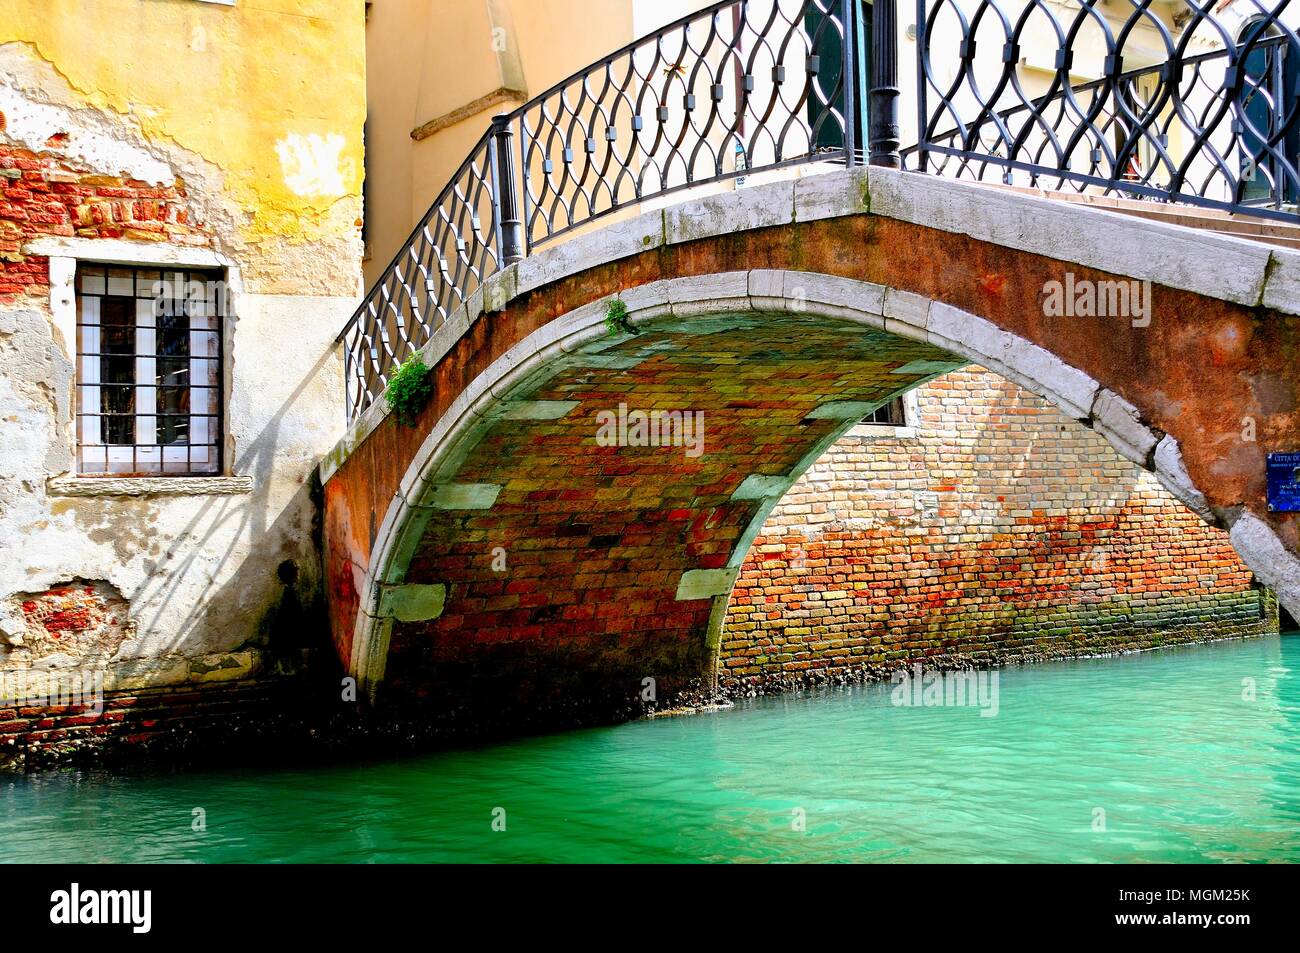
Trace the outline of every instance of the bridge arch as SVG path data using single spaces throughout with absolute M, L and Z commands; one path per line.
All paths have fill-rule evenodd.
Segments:
M 658 214 L 632 219 L 514 266 L 436 335 L 427 350 L 442 396 L 408 429 L 370 410 L 324 467 L 332 622 L 342 658 L 372 696 L 386 679 L 408 697 L 441 692 L 466 675 L 500 674 L 516 691 L 518 666 L 527 666 L 544 687 L 524 704 L 592 704 L 592 694 L 628 699 L 646 676 L 672 695 L 707 681 L 732 583 L 753 537 L 785 489 L 867 409 L 963 363 L 978 363 L 1020 384 L 1101 433 L 1123 456 L 1154 472 L 1173 494 L 1208 521 L 1231 527 L 1234 546 L 1293 611 L 1299 594 L 1292 523 L 1262 517 L 1245 501 L 1225 501 L 1225 485 L 1191 478 L 1178 439 L 1196 443 L 1203 476 L 1206 446 L 1223 445 L 1204 425 L 1214 408 L 1191 408 L 1199 426 L 1184 428 L 1158 401 L 1186 402 L 1185 391 L 1155 397 L 1115 360 L 1147 349 L 1079 346 L 1079 327 L 1045 320 L 1043 289 L 1074 263 L 1087 281 L 1139 275 L 1036 254 L 984 237 L 954 236 L 954 207 L 909 194 L 911 177 L 871 173 L 892 191 L 892 214 L 882 214 L 862 173 L 840 173 L 711 199 Z M 673 410 L 704 413 L 704 452 L 692 462 L 687 447 L 599 447 L 597 413 L 618 413 L 619 403 L 629 411 Z M 1163 285 L 1156 306 L 1193 308 L 1215 362 L 1230 366 L 1246 323 L 1260 321 L 1259 308 Z M 995 229 L 1026 213 L 1023 196 L 990 192 Z M 790 222 L 765 213 L 783 189 L 795 199 Z M 563 664 L 546 653 L 547 629 L 564 629 Z M 1102 326 L 1105 334 L 1140 339 L 1146 325 Z M 614 298 L 626 308 L 627 327 L 606 322 Z M 1220 291 L 1244 298 L 1239 274 Z M 1095 358 L 1083 369 L 1056 353 Z M 1185 263 L 1166 277 L 1190 285 Z M 560 569 L 538 574 L 540 552 Z M 1296 433 L 1294 404 L 1280 432 Z M 1277 389 L 1264 360 L 1254 370 Z M 1157 238 L 1187 243 L 1180 228 Z M 708 462 L 710 434 L 724 443 Z

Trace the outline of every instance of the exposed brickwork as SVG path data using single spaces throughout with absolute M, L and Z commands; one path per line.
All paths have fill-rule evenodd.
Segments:
M 81 660 L 110 658 L 125 639 L 135 632 L 127 602 L 111 584 L 101 581 L 75 580 L 42 592 L 17 594 L 0 601 L 0 615 L 4 620 L 4 631 L 0 635 L 0 673 L 26 667 L 48 656 L 55 655 Z
M 1126 650 L 1182 641 L 1255 635 L 1276 626 L 1272 611 L 1222 531 L 1209 527 L 1162 489 L 1153 477 L 1119 457 L 1103 439 L 1012 383 L 978 368 L 966 368 L 925 385 L 919 392 L 916 436 L 845 437 L 794 486 L 769 517 L 743 568 L 728 610 L 721 647 L 721 684 L 726 688 L 770 688 L 874 674 L 920 658 L 934 664 L 969 664 Z
M 812 320 L 782 323 L 743 318 L 725 320 L 701 333 L 650 330 L 601 354 L 634 362 L 634 367 L 572 366 L 526 397 L 531 400 L 578 403 L 557 420 L 500 419 L 446 481 L 502 487 L 489 510 L 436 510 L 410 563 L 405 582 L 448 585 L 446 608 L 437 620 L 394 624 L 385 695 L 442 709 L 473 706 L 486 712 L 555 709 L 615 709 L 633 704 L 646 677 L 667 697 L 687 689 L 710 669 L 713 652 L 704 639 L 715 601 L 709 596 L 680 598 L 679 585 L 687 571 L 724 569 L 764 501 L 732 496 L 750 475 L 777 477 L 792 472 L 817 441 L 830 437 L 841 421 L 808 416 L 830 393 L 845 401 L 878 402 L 923 375 L 895 372 L 912 361 L 944 356 L 933 347 L 862 328 L 849 331 Z M 621 403 L 633 410 L 700 412 L 704 428 L 702 452 L 692 457 L 682 446 L 600 446 L 598 414 L 615 411 Z
M 151 689 L 136 692 L 107 694 L 99 706 L 10 706 L 0 710 L 0 767 L 37 767 L 44 763 L 66 761 L 80 749 L 102 749 L 109 744 L 143 745 L 162 740 L 176 740 L 193 727 L 211 723 L 228 715 L 241 714 L 265 705 L 269 690 L 251 683 L 212 686 Z
M 42 236 L 122 239 L 188 245 L 206 245 L 210 242 L 189 208 L 183 186 L 152 187 L 149 183 L 80 169 L 60 156 L 0 144 L 0 304 L 25 296 L 49 295 L 48 261 L 43 257 L 22 254 L 23 242 Z
M 28 769 L 80 760 L 108 760 L 135 752 L 143 756 L 155 748 L 183 749 L 196 732 L 207 741 L 215 732 L 230 731 L 241 718 L 262 720 L 288 707 L 284 698 L 292 688 L 282 680 L 265 683 L 252 681 L 150 689 L 105 694 L 100 704 L 93 707 L 51 706 L 0 706 L 0 769 Z

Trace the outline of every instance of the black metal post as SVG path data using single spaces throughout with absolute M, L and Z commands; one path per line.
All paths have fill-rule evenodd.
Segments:
M 900 169 L 898 105 L 898 66 L 896 0 L 874 0 L 871 36 L 871 86 L 869 110 L 869 161 L 871 165 Z
M 348 422 L 352 420 L 354 412 L 354 401 L 352 393 L 354 368 L 351 349 L 345 342 L 342 346 L 344 362 L 344 380 L 345 404 Z M 358 324 L 358 338 L 360 335 L 360 328 Z
M 844 123 L 844 142 L 846 167 L 856 165 L 858 141 L 858 116 L 856 100 L 858 74 L 856 28 L 857 18 L 856 5 L 860 0 L 842 0 L 841 7 L 842 29 L 842 59 L 841 80 Z
M 513 138 L 509 115 L 497 115 L 492 121 L 492 143 L 494 155 L 494 191 L 493 198 L 498 224 L 503 268 L 524 258 L 522 227 L 522 222 L 519 216 L 518 183 L 514 161 Z

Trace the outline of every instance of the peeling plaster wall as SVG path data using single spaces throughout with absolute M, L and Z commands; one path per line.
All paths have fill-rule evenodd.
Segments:
M 106 690 L 249 677 L 281 650 L 295 653 L 309 633 L 305 622 L 322 598 L 312 468 L 343 430 L 341 370 L 332 339 L 354 307 L 360 283 L 361 132 L 365 106 L 362 0 L 271 0 L 232 7 L 188 2 L 0 0 L 0 350 L 0 674 L 26 667 L 104 667 Z M 225 476 L 215 478 L 79 480 L 75 476 L 73 327 L 69 320 L 71 261 L 196 262 L 197 255 L 224 266 L 236 295 L 225 333 Z M 80 597 L 64 630 L 41 628 L 38 617 Z
M 130 154 L 133 177 L 153 182 L 172 174 L 184 181 L 217 231 L 220 250 L 248 260 L 245 279 L 263 293 L 355 294 L 360 277 L 355 268 L 365 110 L 364 17 L 363 0 L 269 0 L 225 6 L 178 0 L 95 0 L 0 0 L 0 43 L 20 45 L 23 53 L 1 46 L 0 74 L 44 108 L 9 117 L 15 132 L 33 142 L 65 123 L 64 110 L 77 113 L 68 148 L 70 155 L 99 166 Z

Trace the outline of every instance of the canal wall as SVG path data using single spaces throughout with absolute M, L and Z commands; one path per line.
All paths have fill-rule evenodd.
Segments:
M 249 740 L 264 732 L 268 724 L 289 717 L 303 696 L 299 684 L 281 679 L 248 679 L 204 685 L 175 685 L 128 691 L 110 691 L 97 698 L 65 699 L 69 704 L 50 705 L 48 694 L 31 705 L 20 695 L 8 697 L 0 711 L 0 771 L 30 770 L 61 764 L 110 760 L 122 762 L 149 758 L 164 752 L 171 759 L 197 744 L 208 756 L 221 741 L 247 748 Z
M 941 666 L 981 665 L 1136 650 L 1177 643 L 1258 635 L 1277 630 L 1277 601 L 1254 580 L 1222 530 L 1210 526 L 1164 490 L 1153 475 L 1120 457 L 1102 437 L 1006 379 L 975 366 L 938 378 L 909 395 L 904 426 L 859 426 L 831 447 L 792 487 L 769 516 L 741 569 L 725 619 L 720 645 L 719 682 L 726 691 L 770 691 L 805 684 L 882 675 L 913 659 Z

